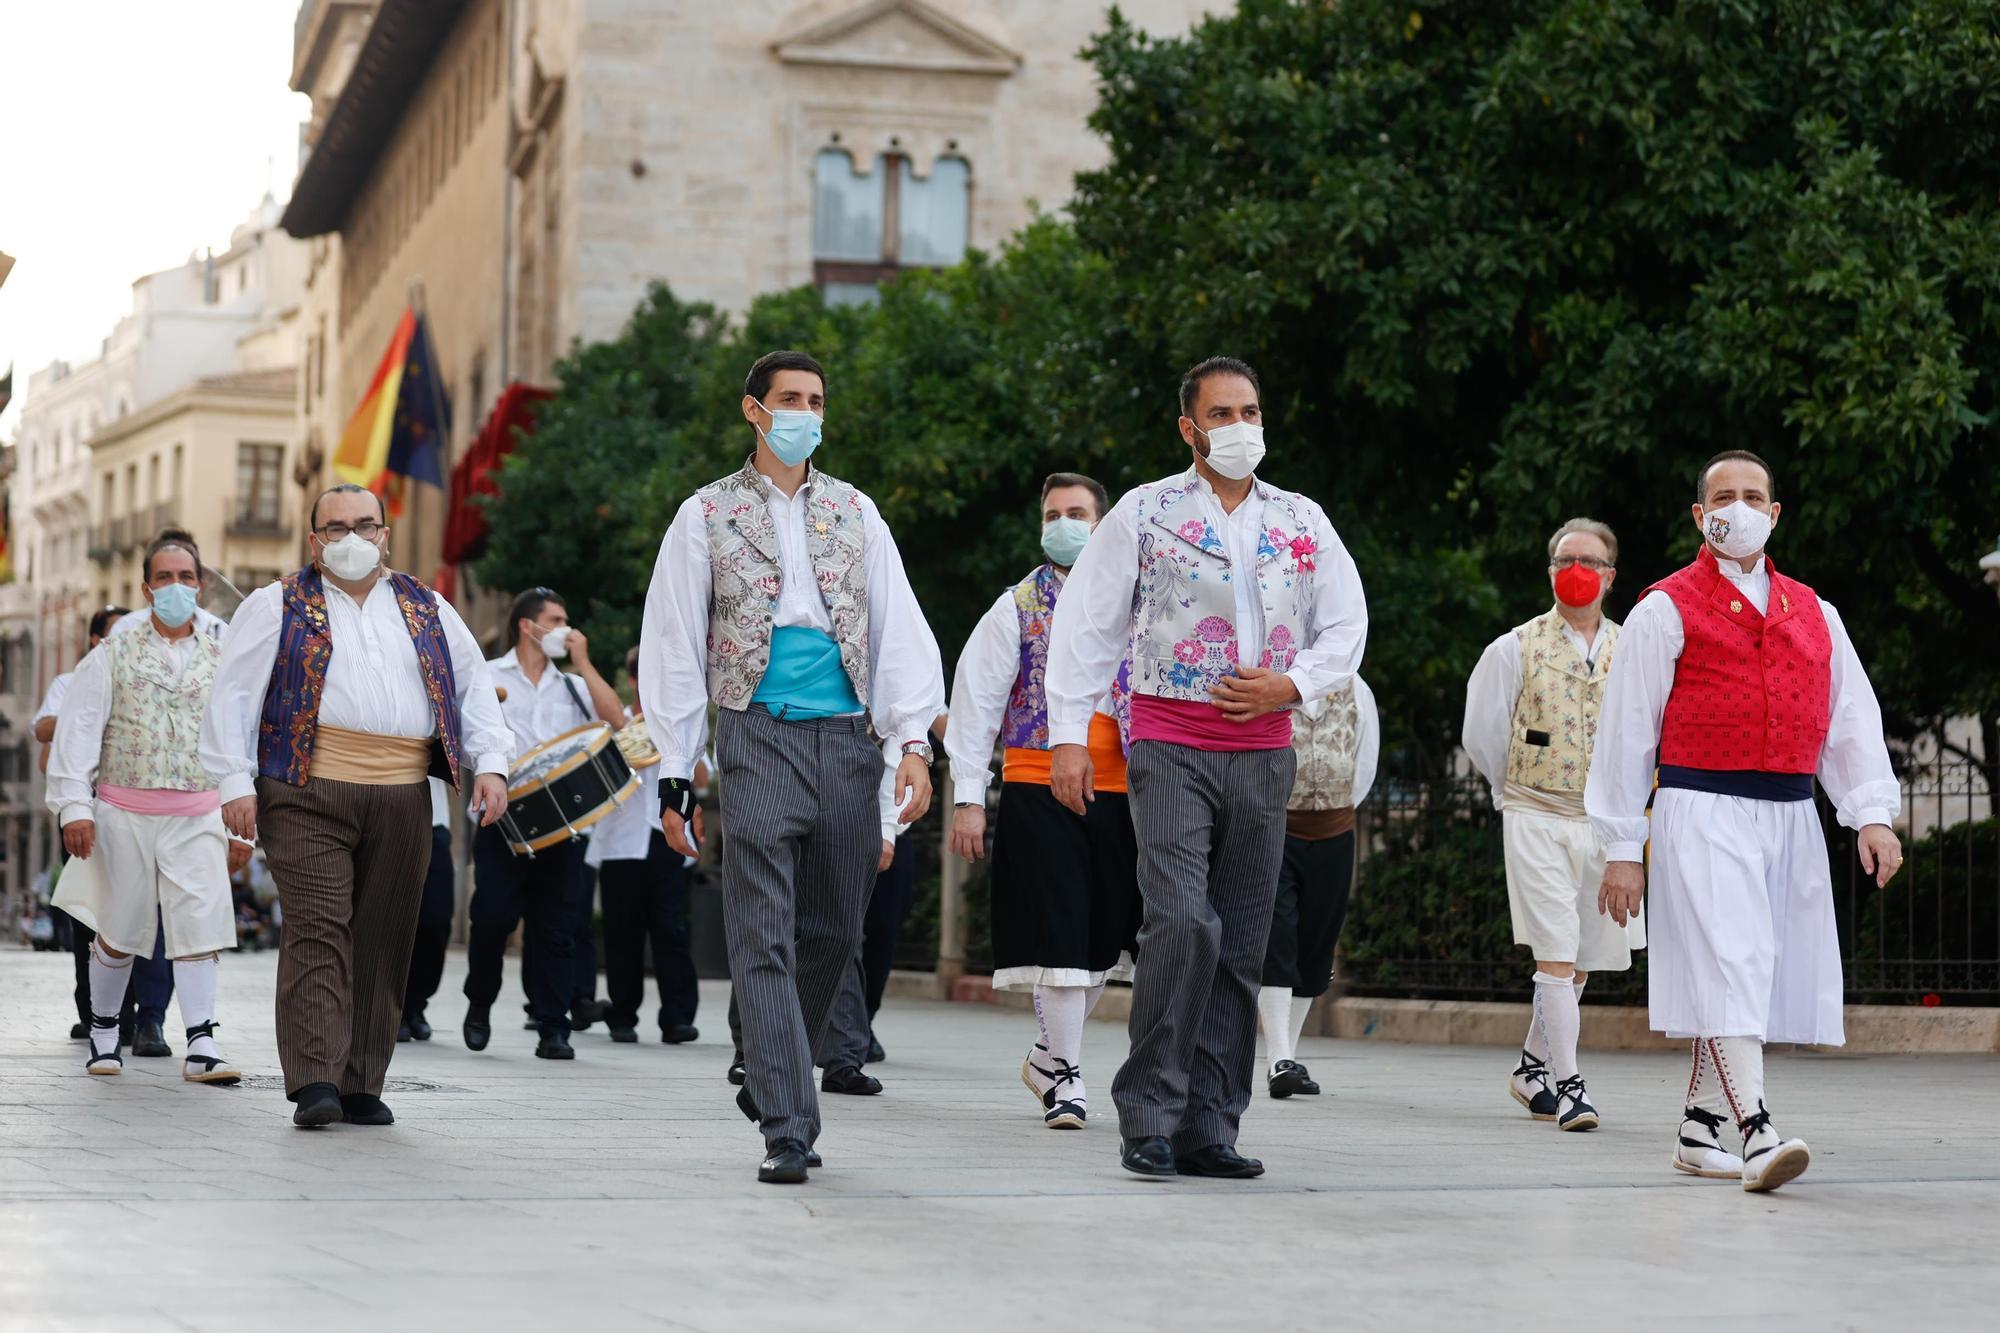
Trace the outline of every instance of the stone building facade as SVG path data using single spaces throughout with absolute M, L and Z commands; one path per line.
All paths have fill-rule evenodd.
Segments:
M 303 458 L 326 474 L 331 445 L 366 388 L 404 306 L 418 293 L 428 313 L 455 413 L 454 458 L 509 381 L 552 382 L 555 364 L 573 342 L 614 338 L 651 282 L 664 281 L 680 296 L 739 312 L 759 293 L 815 282 L 834 300 L 864 300 L 902 267 L 955 263 L 968 247 L 994 247 L 1041 209 L 1065 205 L 1074 173 L 1099 163 L 1103 149 L 1084 125 L 1094 101 L 1093 72 L 1077 55 L 1109 8 L 1093 0 L 387 0 L 374 4 L 304 0 L 291 85 L 315 98 L 308 153 L 283 224 L 316 247 L 305 322 L 332 345 L 308 356 Z M 428 578 L 437 574 L 442 498 L 428 494 L 398 528 L 397 563 Z M 1123 0 L 1123 13 L 1153 31 L 1183 30 L 1216 0 Z M 318 364 L 334 368 L 322 400 Z

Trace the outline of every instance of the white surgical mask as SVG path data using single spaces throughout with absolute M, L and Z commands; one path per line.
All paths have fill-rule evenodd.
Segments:
M 567 641 L 571 631 L 567 625 L 551 629 L 540 638 L 539 645 L 546 656 L 552 660 L 559 660 L 567 657 Z
M 338 578 L 350 581 L 358 580 L 365 577 L 379 565 L 382 552 L 376 543 L 351 531 L 347 536 L 322 546 L 321 559 L 328 571 Z
M 1210 431 L 1201 432 L 1209 441 L 1210 451 L 1206 460 L 1211 468 L 1222 477 L 1232 480 L 1242 480 L 1251 477 L 1265 456 L 1262 425 L 1246 421 L 1237 421 Z
M 1764 549 L 1773 528 L 1773 522 L 1768 512 L 1755 509 L 1741 499 L 1716 510 L 1704 510 L 1703 531 L 1705 539 L 1725 557 L 1740 561 Z

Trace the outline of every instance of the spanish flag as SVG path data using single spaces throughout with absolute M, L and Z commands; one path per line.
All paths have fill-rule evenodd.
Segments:
M 405 482 L 424 482 L 441 488 L 444 483 L 443 449 L 450 430 L 450 407 L 437 373 L 437 358 L 424 314 L 407 306 L 367 391 L 345 429 L 332 461 L 339 480 L 364 486 L 383 496 L 392 517 L 400 512 Z

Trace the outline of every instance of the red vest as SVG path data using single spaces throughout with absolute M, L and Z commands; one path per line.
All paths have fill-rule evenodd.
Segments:
M 1666 592 L 1680 613 L 1686 638 L 1663 719 L 1658 763 L 1698 769 L 1807 774 L 1815 772 L 1831 718 L 1831 635 L 1814 591 L 1770 568 L 1769 615 L 1762 615 L 1721 572 L 1705 544 L 1694 563 L 1647 589 Z

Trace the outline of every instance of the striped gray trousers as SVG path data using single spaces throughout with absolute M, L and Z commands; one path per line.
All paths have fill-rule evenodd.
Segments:
M 758 1109 L 766 1142 L 792 1137 L 811 1145 L 821 1129 L 812 1059 L 839 987 L 852 967 L 882 844 L 877 799 L 884 758 L 868 736 L 863 715 L 786 722 L 755 705 L 744 711 L 720 710 L 715 734 L 724 843 L 722 861 L 724 920 L 734 994 L 741 1021 L 747 1092 Z
M 1139 878 L 1144 910 L 1129 1026 L 1130 1050 L 1111 1087 L 1123 1138 L 1167 1136 L 1178 1153 L 1236 1141 L 1240 1118 L 1250 1098 L 1255 1059 L 1256 1003 L 1282 859 L 1287 800 L 1296 774 L 1292 748 L 1216 753 L 1156 740 L 1132 745 L 1128 771 L 1131 807 L 1139 845 Z

